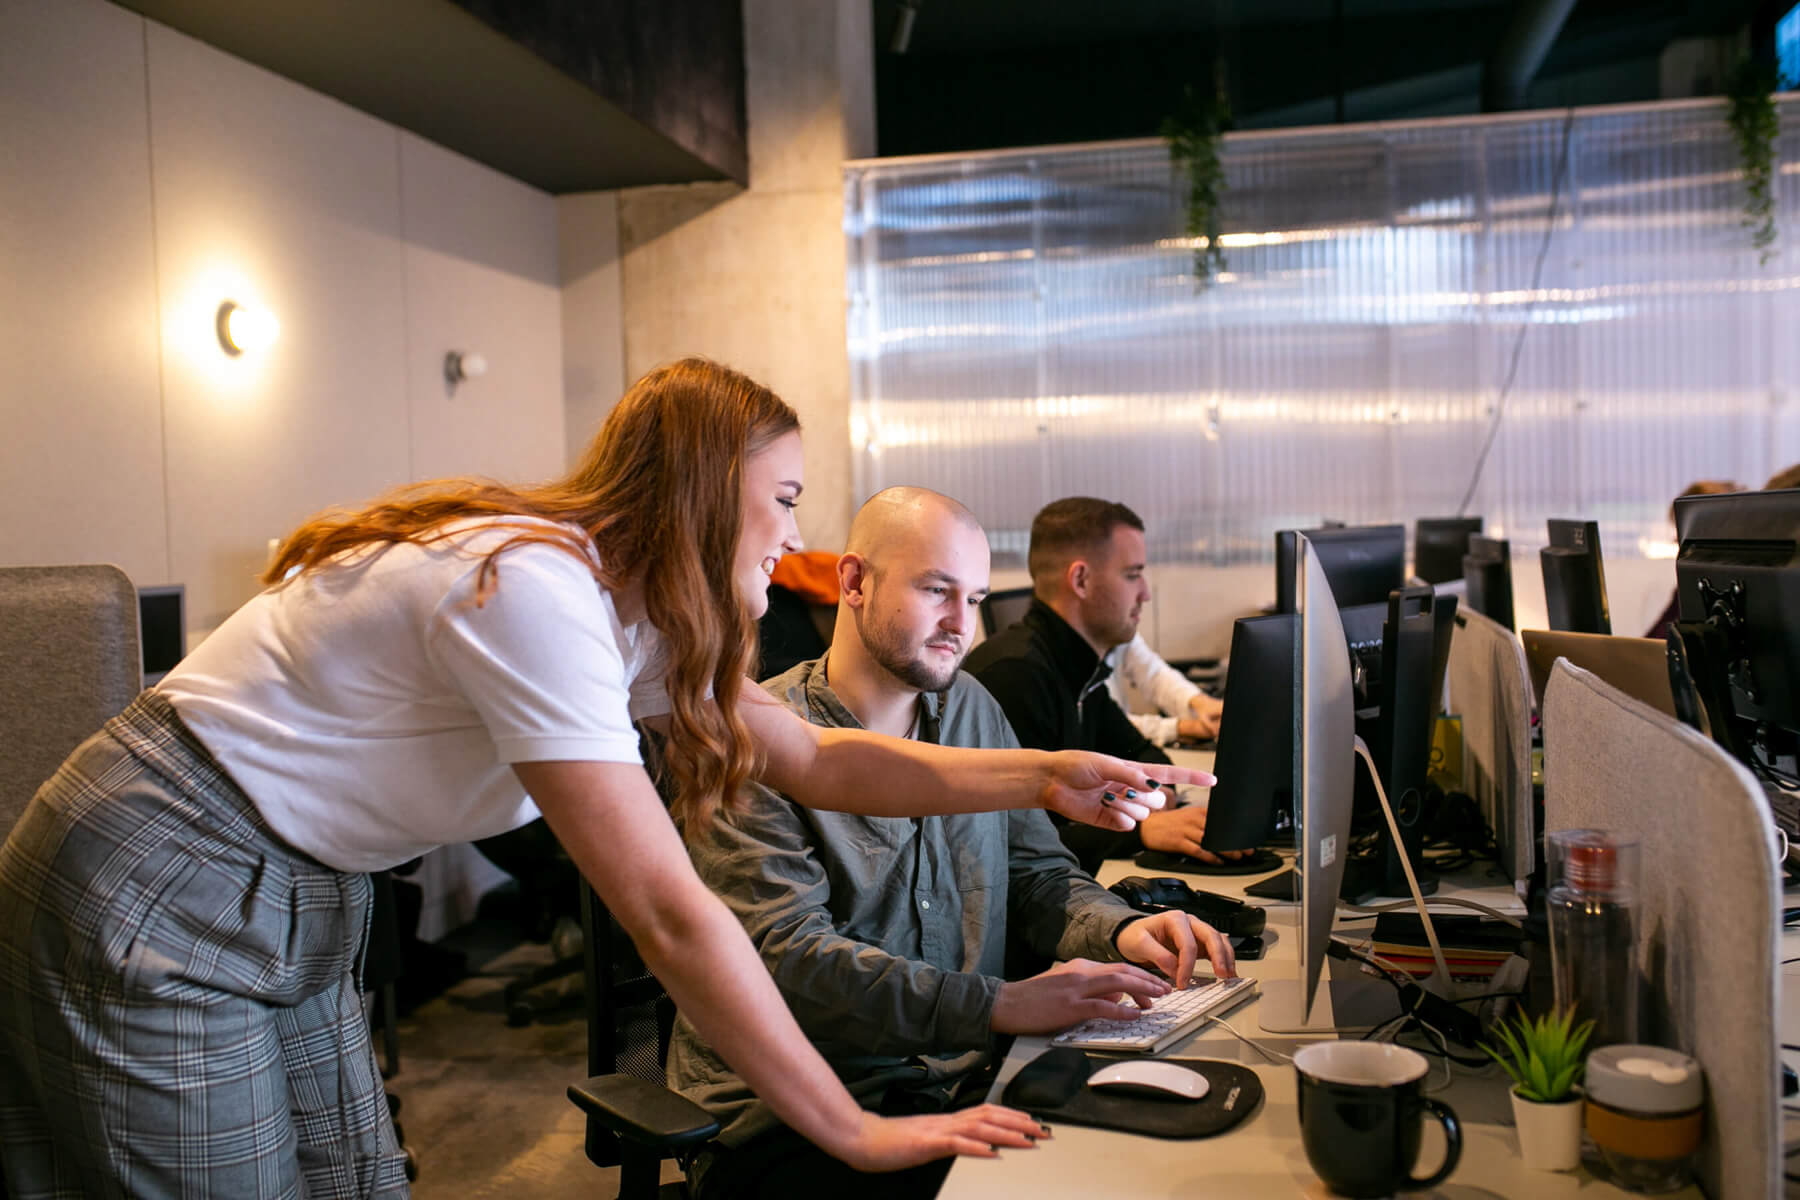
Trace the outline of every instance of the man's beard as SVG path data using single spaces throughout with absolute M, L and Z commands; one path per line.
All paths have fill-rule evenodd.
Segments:
M 903 683 L 922 692 L 938 692 L 947 688 L 954 680 L 964 655 L 959 652 L 952 661 L 936 666 L 896 637 L 888 636 L 888 629 L 864 629 L 865 647 L 873 661 Z

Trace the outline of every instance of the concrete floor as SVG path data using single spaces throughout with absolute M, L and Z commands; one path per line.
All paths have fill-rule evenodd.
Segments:
M 559 1003 L 554 984 L 540 990 L 540 1015 L 527 1027 L 508 1027 L 501 1006 L 505 981 L 551 958 L 548 946 L 527 943 L 495 951 L 495 939 L 517 940 L 492 928 L 471 927 L 444 942 L 469 954 L 474 973 L 400 1020 L 400 1071 L 386 1085 L 402 1101 L 398 1122 L 421 1167 L 413 1194 L 421 1200 L 522 1200 L 556 1196 L 613 1197 L 618 1191 L 618 1170 L 593 1167 L 583 1153 L 584 1117 L 566 1098 L 566 1087 L 586 1076 L 586 1036 L 578 975 Z M 665 1165 L 665 1179 L 680 1178 L 671 1162 Z

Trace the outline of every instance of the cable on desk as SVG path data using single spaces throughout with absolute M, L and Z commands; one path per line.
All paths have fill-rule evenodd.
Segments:
M 1256 1050 L 1272 1061 L 1278 1060 L 1289 1063 L 1293 1062 L 1293 1057 L 1263 1046 L 1238 1031 L 1221 1017 L 1209 1014 L 1203 1019 L 1217 1024 L 1240 1041 Z
M 1433 896 L 1426 901 L 1427 908 L 1434 904 L 1450 905 L 1473 910 L 1521 929 L 1521 919 L 1484 904 L 1459 897 Z M 1410 910 L 1416 907 L 1411 899 L 1370 906 L 1343 903 L 1340 907 L 1356 913 L 1378 914 L 1393 911 Z

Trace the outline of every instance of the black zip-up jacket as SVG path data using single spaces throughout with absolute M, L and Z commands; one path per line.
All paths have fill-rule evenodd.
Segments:
M 963 664 L 1000 703 L 1022 747 L 1046 750 L 1080 749 L 1100 752 L 1137 762 L 1170 763 L 1168 756 L 1131 724 L 1104 686 L 1111 670 L 1084 638 L 1049 606 L 1035 598 L 1023 619 L 978 645 Z M 1144 848 L 1136 830 L 1122 833 L 1071 822 L 1053 814 L 1062 838 L 1087 872 L 1094 873 L 1105 858 L 1132 856 Z

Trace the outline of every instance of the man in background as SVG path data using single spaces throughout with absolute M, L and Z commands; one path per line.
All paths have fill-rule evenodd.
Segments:
M 1033 519 L 1027 559 L 1035 597 L 1022 620 L 984 642 L 969 655 L 968 669 L 999 702 L 1022 746 L 1044 750 L 1087 749 L 1144 762 L 1171 761 L 1130 720 L 1106 689 L 1111 670 L 1104 656 L 1135 639 L 1143 606 L 1150 601 L 1143 520 L 1123 504 L 1087 497 L 1070 497 L 1048 504 Z M 1058 822 L 1062 836 L 1085 870 L 1096 871 L 1105 858 L 1128 857 L 1146 849 L 1184 854 L 1216 863 L 1219 859 L 1199 846 L 1205 827 L 1205 806 L 1190 805 L 1153 812 L 1133 831 L 1121 833 Z

